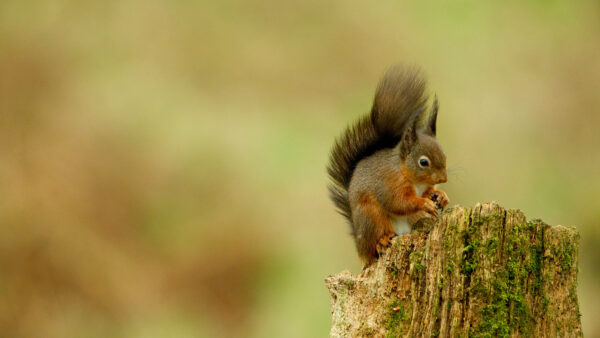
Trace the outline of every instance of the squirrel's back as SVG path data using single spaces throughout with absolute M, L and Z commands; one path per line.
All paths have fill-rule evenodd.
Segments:
M 380 150 L 395 147 L 401 139 L 404 130 L 411 117 L 420 114 L 425 108 L 428 98 L 425 92 L 426 82 L 420 71 L 416 68 L 397 66 L 390 69 L 379 82 L 370 114 L 362 117 L 354 124 L 346 128 L 343 134 L 335 142 L 330 155 L 330 160 L 327 170 L 332 182 L 329 186 L 330 197 L 335 204 L 339 212 L 349 220 L 351 219 L 351 210 L 348 195 L 348 188 L 354 171 L 358 162 Z

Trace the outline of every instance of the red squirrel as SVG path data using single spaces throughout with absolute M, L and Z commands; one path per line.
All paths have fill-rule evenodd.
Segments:
M 426 92 L 426 82 L 419 69 L 399 66 L 390 69 L 379 82 L 370 114 L 364 116 L 346 129 L 333 145 L 327 170 L 332 181 L 329 187 L 330 196 L 337 209 L 350 223 L 358 254 L 365 264 L 369 264 L 377 259 L 390 244 L 391 239 L 398 233 L 407 233 L 416 220 L 431 215 L 435 217 L 437 211 L 436 207 L 445 208 L 449 202 L 447 194 L 437 189 L 436 185 L 447 181 L 446 156 L 436 138 L 436 122 L 439 105 L 436 96 L 426 114 L 428 99 Z

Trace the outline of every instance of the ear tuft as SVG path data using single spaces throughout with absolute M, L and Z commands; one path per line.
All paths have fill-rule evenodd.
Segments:
M 420 118 L 422 114 L 422 110 L 417 110 L 412 114 L 404 131 L 400 143 L 400 156 L 402 160 L 406 159 L 416 144 L 418 139 L 417 134 L 417 126 L 419 122 Z
M 432 136 L 436 136 L 436 123 L 439 106 L 437 95 L 435 95 L 434 98 L 432 106 L 428 115 L 428 120 L 427 120 L 425 132 L 430 135 Z

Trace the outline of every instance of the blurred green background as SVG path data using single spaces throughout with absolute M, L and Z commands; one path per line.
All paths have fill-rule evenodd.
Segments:
M 0 5 L 0 333 L 4 337 L 324 337 L 330 326 L 329 297 L 323 279 L 346 268 L 358 273 L 361 267 L 346 225 L 327 198 L 325 169 L 330 145 L 346 125 L 369 110 L 377 81 L 387 67 L 399 61 L 421 65 L 429 77 L 431 90 L 441 98 L 438 137 L 446 150 L 451 174 L 445 188 L 453 204 L 467 205 L 496 199 L 503 207 L 520 209 L 551 224 L 575 225 L 581 233 L 579 291 L 584 333 L 599 337 L 600 246 L 600 135 L 600 4 L 596 1 L 428 2 L 310 0 L 296 3 L 276 1 L 3 1 Z

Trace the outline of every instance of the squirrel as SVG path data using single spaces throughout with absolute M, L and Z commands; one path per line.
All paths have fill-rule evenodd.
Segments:
M 396 66 L 388 70 L 378 84 L 370 114 L 363 116 L 354 124 L 348 127 L 333 145 L 327 170 L 332 182 L 329 186 L 329 192 L 338 212 L 346 218 L 350 224 L 359 256 L 366 265 L 376 260 L 391 244 L 391 240 L 397 234 L 408 233 L 412 224 L 424 217 L 437 217 L 437 208 L 444 209 L 449 202 L 447 194 L 435 186 L 447 181 L 446 156 L 436 138 L 436 122 L 439 105 L 436 95 L 429 110 L 425 113 L 429 99 L 426 93 L 426 82 L 420 70 L 414 67 Z

